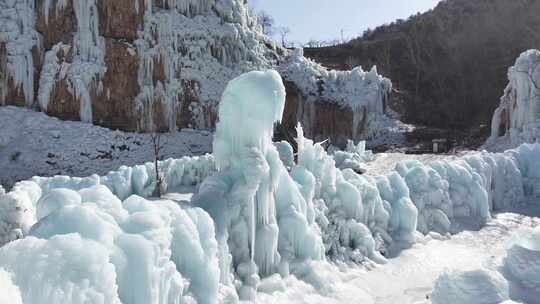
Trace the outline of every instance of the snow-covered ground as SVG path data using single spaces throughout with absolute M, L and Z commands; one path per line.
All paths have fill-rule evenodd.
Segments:
M 315 268 L 319 277 L 325 278 L 325 285 L 323 289 L 315 287 L 295 278 L 290 278 L 286 280 L 280 291 L 273 290 L 272 294 L 260 292 L 259 297 L 261 303 L 357 303 L 368 304 L 372 303 L 381 304 L 426 304 L 431 303 L 431 295 L 434 284 L 437 278 L 444 273 L 482 269 L 494 270 L 501 265 L 503 259 L 506 254 L 506 245 L 511 236 L 519 229 L 526 227 L 540 227 L 540 218 L 522 215 L 517 213 L 502 213 L 496 215 L 481 231 L 465 231 L 448 238 L 434 239 L 428 236 L 408 250 L 402 252 L 397 258 L 391 259 L 388 264 L 379 266 L 369 270 L 364 267 L 340 267 L 321 262 Z M 530 210 L 538 216 L 538 210 Z M 477 303 L 483 303 L 480 299 Z M 537 302 L 527 302 L 532 304 Z
M 115 131 L 85 123 L 68 121 L 62 121 L 39 112 L 17 107 L 6 106 L 0 108 L 0 185 L 11 187 L 16 181 L 28 179 L 33 176 L 67 175 L 83 177 L 95 174 L 103 175 L 112 170 L 117 170 L 121 165 L 132 166 L 150 161 L 155 157 L 149 134 L 129 133 Z M 162 141 L 165 145 L 162 154 L 163 158 L 179 158 L 183 156 L 200 155 L 211 151 L 212 135 L 208 132 L 185 129 L 176 133 L 162 134 Z

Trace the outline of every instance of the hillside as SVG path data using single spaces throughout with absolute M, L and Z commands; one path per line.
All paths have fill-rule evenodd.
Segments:
M 519 54 L 527 49 L 540 47 L 540 2 L 533 0 L 508 1 L 504 0 L 447 0 L 441 2 L 436 8 L 426 13 L 417 15 L 406 20 L 401 20 L 366 32 L 364 36 L 343 45 L 332 47 L 305 49 L 305 55 L 332 68 L 347 69 L 360 64 L 365 67 L 377 65 L 379 72 L 392 80 L 395 90 L 394 107 L 402 113 L 406 122 L 453 129 L 464 129 L 483 124 L 488 124 L 507 83 L 507 70 Z

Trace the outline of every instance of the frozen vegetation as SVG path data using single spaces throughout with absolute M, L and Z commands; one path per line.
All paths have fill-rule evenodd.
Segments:
M 268 294 L 294 300 L 294 292 L 317 290 L 312 302 L 328 303 L 323 295 L 348 294 L 349 300 L 375 303 L 368 290 L 356 289 L 353 298 L 345 289 L 353 278 L 364 285 L 376 284 L 379 272 L 347 275 L 346 267 L 386 268 L 376 265 L 391 264 L 402 249 L 435 246 L 440 255 L 446 239 L 464 229 L 489 227 L 495 212 L 521 207 L 524 201 L 537 202 L 540 195 L 540 145 L 524 145 L 504 153 L 473 152 L 436 160 L 428 164 L 413 160 L 402 162 L 383 174 L 358 174 L 361 164 L 373 158 L 362 143 L 330 154 L 321 145 L 305 137 L 301 125 L 297 129 L 297 158 L 288 142 L 272 143 L 274 124 L 280 121 L 284 110 L 285 90 L 279 73 L 271 71 L 247 73 L 230 82 L 222 97 L 212 155 L 168 160 L 159 163 L 166 192 L 196 192 L 191 201 L 173 200 L 174 196 L 155 197 L 156 182 L 153 163 L 131 167 L 123 167 L 106 175 L 81 178 L 64 176 L 38 177 L 17 183 L 8 193 L 0 195 L 0 244 L 0 297 L 20 298 L 25 304 L 39 303 L 48 298 L 53 303 L 235 303 L 241 300 L 273 302 Z M 433 303 L 499 303 L 510 298 L 525 301 L 516 288 L 529 296 L 538 292 L 538 229 L 516 232 L 499 272 L 473 262 L 465 272 L 446 273 L 434 285 Z M 479 297 L 492 302 L 475 302 Z M 406 251 L 402 267 L 407 267 Z M 434 277 L 438 272 L 430 271 L 428 277 Z
M 540 138 L 540 50 L 528 50 L 522 54 L 517 60 L 514 66 L 509 69 L 508 73 L 509 83 L 501 100 L 500 106 L 495 110 L 492 121 L 492 127 L 491 136 L 485 146 L 487 149 L 498 151 L 517 146 L 524 142 L 529 143 L 539 142 Z

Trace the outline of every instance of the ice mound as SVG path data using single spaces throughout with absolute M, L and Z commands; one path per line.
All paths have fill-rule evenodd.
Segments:
M 515 234 L 508 246 L 507 256 L 504 260 L 504 270 L 508 273 L 511 280 L 516 282 L 525 288 L 535 292 L 535 294 L 540 295 L 540 226 L 535 229 L 531 229 L 523 230 Z
M 349 140 L 346 147 L 345 151 L 335 151 L 333 154 L 336 163 L 336 167 L 342 170 L 347 169 L 351 169 L 360 174 L 365 173 L 366 171 L 364 164 L 365 163 L 374 159 L 372 151 L 366 150 L 366 142 L 362 141 L 355 145 L 353 141 Z
M 437 279 L 431 299 L 433 304 L 454 304 L 458 303 L 467 304 L 492 304 L 501 303 L 509 299 L 508 292 L 508 282 L 497 272 L 486 270 L 474 270 L 476 271 L 450 273 L 446 273 Z
M 219 269 L 213 221 L 205 212 L 198 208 L 184 207 L 171 201 L 149 201 L 134 194 L 122 202 L 106 186 L 98 185 L 80 190 L 55 189 L 44 196 L 37 205 L 37 213 L 45 216 L 31 228 L 28 237 L 8 244 L 0 249 L 0 267 L 12 274 L 14 284 L 20 289 L 24 303 L 42 303 L 44 298 L 54 303 L 173 303 L 196 300 L 200 303 L 215 303 L 219 296 Z M 33 263 L 20 263 L 27 260 Z

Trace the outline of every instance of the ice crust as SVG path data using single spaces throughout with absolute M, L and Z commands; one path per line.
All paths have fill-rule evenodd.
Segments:
M 363 144 L 350 146 L 344 153 L 329 154 L 322 145 L 305 137 L 301 125 L 297 129 L 298 152 L 296 161 L 289 143 L 272 143 L 274 124 L 280 121 L 284 109 L 285 91 L 281 78 L 276 71 L 246 73 L 230 82 L 222 96 L 213 155 L 159 162 L 166 192 L 174 192 L 183 187 L 199 187 L 191 202 L 177 202 L 153 197 L 156 185 L 153 164 L 121 168 L 106 175 L 77 178 L 64 176 L 38 177 L 18 183 L 8 193 L 0 195 L 0 241 L 7 244 L 0 248 L 0 280 L 6 280 L 7 292 L 19 289 L 23 303 L 39 303 L 44 298 L 53 299 L 54 303 L 209 303 L 256 300 L 257 291 L 281 287 L 276 282 L 291 274 L 315 286 L 323 286 L 324 279 L 314 275 L 313 261 L 329 259 L 343 263 L 386 263 L 385 254 L 393 248 L 409 247 L 416 242 L 418 232 L 452 233 L 454 226 L 464 220 L 482 223 L 489 219 L 492 211 L 510 208 L 523 201 L 525 196 L 539 196 L 540 145 L 524 145 L 504 153 L 473 152 L 427 164 L 414 161 L 402 162 L 386 175 L 360 174 L 350 166 L 335 166 L 348 158 L 359 164 L 370 157 Z M 55 276 L 44 281 L 51 272 Z

